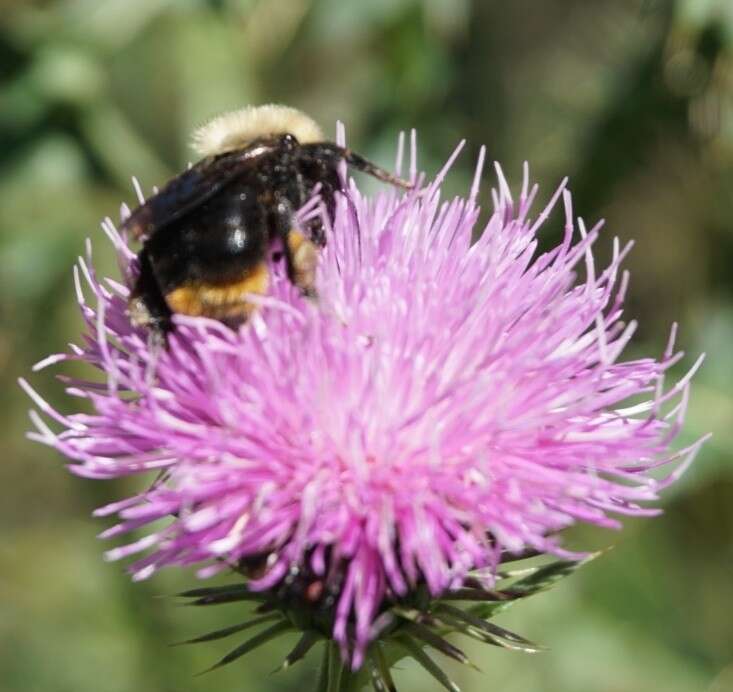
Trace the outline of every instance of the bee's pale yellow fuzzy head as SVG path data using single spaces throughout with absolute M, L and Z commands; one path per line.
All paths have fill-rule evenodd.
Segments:
M 194 132 L 192 139 L 193 148 L 202 156 L 217 155 L 241 148 L 260 137 L 288 133 L 293 135 L 302 144 L 323 141 L 323 134 L 318 125 L 308 116 L 294 108 L 275 104 L 258 106 L 249 106 L 217 116 Z

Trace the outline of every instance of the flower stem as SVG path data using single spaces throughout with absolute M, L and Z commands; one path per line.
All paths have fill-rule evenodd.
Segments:
M 330 641 L 325 643 L 323 654 L 317 690 L 319 692 L 358 692 L 362 689 L 364 682 L 363 676 L 353 673 L 343 661 L 337 643 Z
M 328 686 L 329 661 L 330 657 L 330 642 L 325 641 L 319 672 L 317 688 L 316 687 L 317 692 L 328 692 Z

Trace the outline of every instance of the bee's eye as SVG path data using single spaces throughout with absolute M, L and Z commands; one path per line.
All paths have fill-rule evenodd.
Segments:
M 295 146 L 297 143 L 297 139 L 293 134 L 289 133 L 285 133 L 282 139 L 283 143 L 291 147 Z

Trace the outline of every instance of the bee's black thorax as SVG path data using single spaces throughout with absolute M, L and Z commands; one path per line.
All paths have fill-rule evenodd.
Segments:
M 333 220 L 336 193 L 341 187 L 338 166 L 343 162 L 392 184 L 408 185 L 349 150 L 329 142 L 299 143 L 291 134 L 259 138 L 235 150 L 208 157 L 186 170 L 138 207 L 124 223 L 125 230 L 144 242 L 139 255 L 140 273 L 129 302 L 132 322 L 166 332 L 173 312 L 214 317 L 234 326 L 246 320 L 252 308 L 246 296 L 267 291 L 269 279 L 270 249 L 277 240 L 289 280 L 305 294 L 313 296 L 318 247 L 325 243 L 320 216 L 310 221 L 306 228 L 298 228 L 295 213 L 318 190 L 329 217 Z

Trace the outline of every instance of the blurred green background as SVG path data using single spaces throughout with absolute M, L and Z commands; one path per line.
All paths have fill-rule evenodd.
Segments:
M 33 362 L 79 338 L 80 322 L 73 300 L 71 265 L 90 235 L 100 267 L 114 275 L 113 257 L 97 224 L 106 214 L 116 218 L 120 202 L 134 200 L 129 177 L 137 174 L 147 190 L 176 172 L 188 160 L 187 133 L 210 115 L 242 104 L 281 101 L 311 112 L 332 136 L 336 119 L 346 122 L 350 143 L 376 161 L 390 166 L 399 130 L 418 127 L 422 169 L 432 174 L 462 137 L 469 144 L 447 183 L 451 194 L 466 190 L 480 143 L 516 183 L 527 158 L 545 196 L 569 174 L 577 211 L 589 220 L 609 220 L 598 251 L 608 253 L 613 235 L 638 241 L 627 264 L 632 271 L 630 312 L 642 322 L 634 352 L 658 355 L 672 320 L 679 320 L 687 367 L 701 350 L 709 357 L 696 381 L 684 442 L 711 429 L 715 434 L 685 478 L 664 497 L 665 515 L 655 520 L 629 521 L 623 534 L 584 531 L 585 545 L 617 547 L 555 590 L 522 605 L 499 621 L 552 648 L 533 657 L 498 649 L 472 651 L 484 674 L 448 666 L 465 689 L 528 692 L 733 691 L 733 87 L 733 1 L 523 0 L 512 2 L 457 0 L 177 0 L 1 0 L 0 19 L 0 399 L 4 420 L 0 552 L 0 690 L 24 692 L 181 692 L 312 689 L 317 657 L 284 674 L 270 676 L 285 643 L 203 678 L 192 677 L 227 650 L 227 642 L 171 649 L 169 643 L 242 619 L 226 609 L 207 613 L 177 608 L 171 599 L 154 598 L 192 585 L 194 575 L 170 572 L 143 584 L 131 584 L 120 564 L 105 564 L 97 534 L 106 524 L 89 516 L 94 507 L 128 492 L 135 483 L 97 483 L 71 478 L 58 455 L 24 440 L 29 404 L 14 382 Z M 432 680 L 405 663 L 396 676 L 405 691 L 435 689 Z M 48 371 L 30 379 L 51 401 L 69 410 L 59 385 Z

